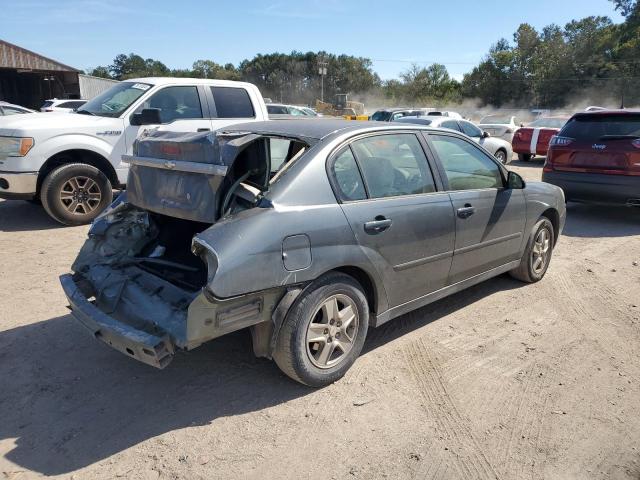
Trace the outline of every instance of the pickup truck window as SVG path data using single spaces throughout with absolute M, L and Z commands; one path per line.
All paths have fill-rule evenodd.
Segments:
M 254 108 L 248 93 L 245 89 L 232 87 L 210 87 L 213 95 L 218 118 L 255 118 L 255 113 Z
M 153 86 L 149 84 L 137 82 L 121 82 L 86 103 L 76 111 L 82 113 L 108 117 L 118 117 L 134 102 L 148 90 Z
M 200 99 L 197 91 L 197 87 L 193 86 L 170 86 L 162 89 L 155 93 L 136 110 L 138 112 L 145 108 L 155 108 L 160 110 L 160 117 L 163 124 L 170 123 L 177 120 L 196 119 L 204 118 L 203 116 Z

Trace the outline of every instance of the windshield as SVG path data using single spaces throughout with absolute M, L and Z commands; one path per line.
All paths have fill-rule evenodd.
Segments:
M 560 135 L 580 140 L 594 141 L 608 137 L 640 137 L 640 115 L 624 114 L 616 114 L 608 115 L 597 114 L 593 115 L 584 115 L 578 116 L 569 121 L 560 133 Z
M 89 101 L 76 111 L 80 113 L 85 112 L 98 116 L 113 117 L 118 117 L 134 102 L 153 86 L 151 84 L 136 82 L 121 82 L 108 90 Z
M 481 121 L 480 124 L 503 124 L 507 125 L 511 124 L 511 117 L 505 116 L 493 115 L 492 115 L 484 117 Z
M 372 122 L 373 121 L 389 121 L 391 117 L 391 112 L 385 111 L 376 111 L 371 117 Z
M 529 124 L 530 127 L 555 128 L 559 129 L 563 127 L 567 120 L 566 118 L 541 118 Z

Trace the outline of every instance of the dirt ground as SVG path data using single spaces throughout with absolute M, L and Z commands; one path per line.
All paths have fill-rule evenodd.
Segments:
M 271 362 L 253 358 L 248 333 L 242 332 L 222 338 L 176 359 L 164 372 L 137 363 L 97 342 L 69 315 L 57 276 L 67 271 L 84 238 L 87 227 L 60 228 L 41 209 L 27 202 L 0 202 L 0 478 L 21 479 L 44 475 L 78 479 L 128 478 L 135 479 L 204 478 L 379 479 L 640 479 L 640 211 L 569 204 L 568 221 L 545 279 L 536 285 L 523 285 L 504 275 L 396 320 L 370 333 L 363 354 L 343 380 L 325 389 L 311 390 L 288 380 Z M 513 168 L 532 181 L 540 177 L 542 163 L 515 164 Z

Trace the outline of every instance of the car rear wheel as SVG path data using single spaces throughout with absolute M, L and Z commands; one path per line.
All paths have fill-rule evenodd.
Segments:
M 519 161 L 523 162 L 527 162 L 531 160 L 532 156 L 531 154 L 518 154 L 518 157 Z
M 507 155 L 506 151 L 502 150 L 497 150 L 494 155 L 497 160 L 505 166 L 508 162 Z
M 549 266 L 555 242 L 555 234 L 553 225 L 549 219 L 544 217 L 539 219 L 532 231 L 533 233 L 530 238 L 526 248 L 519 267 L 509 272 L 511 276 L 524 282 L 531 283 L 537 282 L 543 278 Z
M 80 225 L 89 223 L 103 210 L 111 203 L 113 196 L 112 186 L 107 177 L 98 169 L 90 165 L 77 163 L 71 163 L 60 166 L 48 174 L 42 184 L 40 197 L 43 205 L 48 214 L 57 221 L 66 225 Z
M 360 285 L 352 277 L 342 274 L 336 273 L 324 276 L 309 286 L 301 295 L 288 313 L 281 328 L 273 357 L 279 368 L 292 379 L 309 386 L 318 387 L 329 385 L 342 377 L 355 361 L 362 349 L 367 333 L 369 318 L 369 311 L 367 301 Z

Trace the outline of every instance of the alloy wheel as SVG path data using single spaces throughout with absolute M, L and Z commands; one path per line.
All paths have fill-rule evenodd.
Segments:
M 306 337 L 307 353 L 310 360 L 316 367 L 324 369 L 331 368 L 345 360 L 352 349 L 357 336 L 359 325 L 359 314 L 355 303 L 348 295 L 336 294 L 325 300 L 315 312 L 307 329 Z
M 539 274 L 546 268 L 549 259 L 551 248 L 551 235 L 549 230 L 545 226 L 539 230 L 536 236 L 531 254 L 532 256 L 532 262 L 531 262 L 534 273 Z
M 60 200 L 66 210 L 75 215 L 85 215 L 95 210 L 100 204 L 102 197 L 102 193 L 99 186 L 95 181 L 88 177 L 82 176 L 76 176 L 71 178 L 64 183 L 60 192 Z

